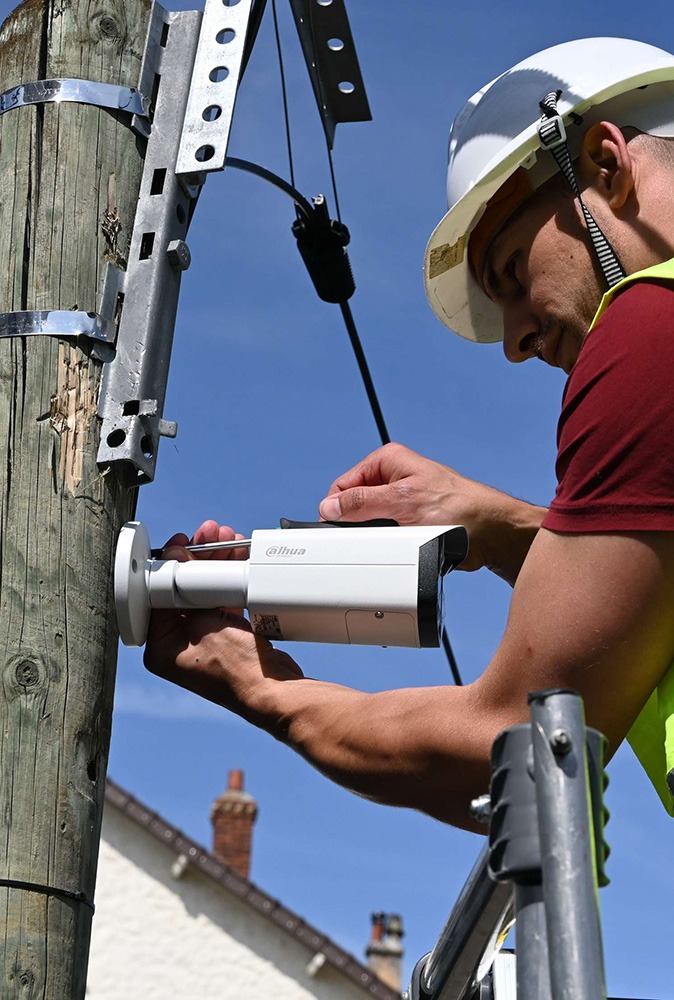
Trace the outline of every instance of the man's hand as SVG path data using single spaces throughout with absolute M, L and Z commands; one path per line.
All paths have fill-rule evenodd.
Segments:
M 388 444 L 372 453 L 333 483 L 327 497 L 320 505 L 320 516 L 329 521 L 359 521 L 385 517 L 395 519 L 402 525 L 423 524 L 463 524 L 469 535 L 469 554 L 459 568 L 471 571 L 485 566 L 513 584 L 545 513 L 544 509 L 516 499 L 461 475 L 450 468 L 425 458 L 399 444 Z
M 241 609 L 224 608 L 213 610 L 153 610 L 143 659 L 148 670 L 231 710 L 260 726 L 267 728 L 264 706 L 270 682 L 302 678 L 302 672 L 289 655 L 273 648 L 267 640 L 254 635 Z M 174 535 L 164 548 L 163 557 L 183 561 L 197 558 L 226 559 L 243 559 L 248 556 L 245 548 L 194 553 L 186 551 L 184 545 L 220 541 L 232 541 L 244 537 L 213 521 L 206 521 L 195 533 L 191 544 L 184 534 Z

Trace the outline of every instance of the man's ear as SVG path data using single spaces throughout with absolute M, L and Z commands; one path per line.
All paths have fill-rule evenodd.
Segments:
M 614 124 L 604 121 L 591 126 L 583 136 L 579 158 L 579 170 L 581 187 L 591 186 L 605 198 L 610 208 L 616 211 L 622 209 L 634 187 L 635 180 L 633 170 L 634 165 L 628 150 L 628 144 L 621 130 Z

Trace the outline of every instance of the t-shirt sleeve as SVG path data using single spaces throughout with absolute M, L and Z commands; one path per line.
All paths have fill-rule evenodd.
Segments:
M 542 527 L 561 532 L 601 532 L 647 530 L 674 530 L 674 288 L 641 281 L 629 287 L 613 301 L 586 340 L 566 385 L 558 430 L 557 491 Z

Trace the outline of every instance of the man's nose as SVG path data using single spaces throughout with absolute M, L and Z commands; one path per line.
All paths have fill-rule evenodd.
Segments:
M 504 331 L 503 348 L 506 358 L 513 363 L 518 363 L 538 355 L 541 333 L 541 325 L 524 302 L 520 302 L 514 305 L 506 305 L 503 311 L 503 319 Z

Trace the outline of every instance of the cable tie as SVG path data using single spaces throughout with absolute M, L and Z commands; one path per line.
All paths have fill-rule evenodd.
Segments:
M 42 894 L 55 896 L 82 903 L 91 909 L 92 913 L 95 911 L 95 903 L 82 891 L 73 891 L 21 880 L 0 878 L 0 887 L 4 887 L 23 890 Z

